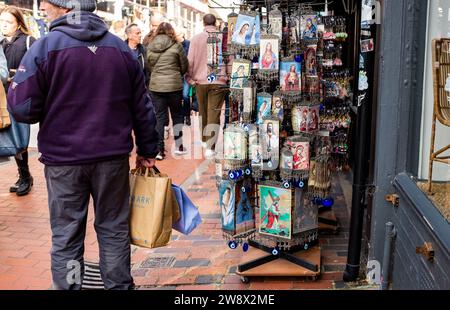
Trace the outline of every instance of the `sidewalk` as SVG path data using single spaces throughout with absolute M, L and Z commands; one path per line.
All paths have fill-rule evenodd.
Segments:
M 198 206 L 204 222 L 188 237 L 174 231 L 172 240 L 166 248 L 150 249 L 132 247 L 132 273 L 138 289 L 221 289 L 225 290 L 260 289 L 274 290 L 279 289 L 329 289 L 345 287 L 341 280 L 346 261 L 348 232 L 348 214 L 344 196 L 336 178 L 334 182 L 335 212 L 340 221 L 341 229 L 339 235 L 321 237 L 320 242 L 322 249 L 322 275 L 314 282 L 298 278 L 252 278 L 250 283 L 245 284 L 241 283 L 240 277 L 234 274 L 237 264 L 244 253 L 240 247 L 235 250 L 229 249 L 222 236 L 213 162 L 200 160 L 176 160 L 170 157 L 158 164 L 158 168 L 172 177 L 174 183 L 182 185 L 194 203 Z M 0 289 L 51 289 L 50 256 L 51 238 L 45 181 L 43 175 L 43 165 L 38 162 L 35 150 L 30 157 L 30 166 L 35 180 L 33 190 L 29 195 L 20 198 L 8 192 L 9 186 L 16 181 L 16 167 L 13 161 L 0 164 Z M 94 230 L 91 206 L 86 239 L 85 261 L 98 262 L 98 247 Z M 134 157 L 130 157 L 130 163 L 134 166 Z

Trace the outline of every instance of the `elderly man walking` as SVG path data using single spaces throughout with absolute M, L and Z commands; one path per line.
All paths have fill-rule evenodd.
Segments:
M 40 160 L 45 166 L 52 235 L 51 266 L 54 289 L 80 289 L 84 271 L 84 247 L 89 199 L 93 198 L 95 218 L 94 226 L 96 230 L 100 253 L 100 271 L 106 289 L 130 289 L 134 286 L 130 268 L 129 217 L 129 153 L 133 149 L 132 129 L 135 133 L 137 149 L 137 166 L 152 167 L 157 153 L 154 109 L 145 87 L 143 70 L 135 55 L 123 41 L 109 32 L 104 22 L 92 12 L 96 7 L 96 0 L 41 0 L 41 8 L 52 22 L 49 34 L 34 44 L 24 57 L 8 93 L 8 108 L 19 122 L 40 123 L 38 145 L 41 155 Z

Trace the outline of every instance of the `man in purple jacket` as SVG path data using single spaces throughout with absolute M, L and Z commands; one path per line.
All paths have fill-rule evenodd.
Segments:
M 143 71 L 137 59 L 123 41 L 109 32 L 103 21 L 92 12 L 96 6 L 96 0 L 41 0 L 41 8 L 52 22 L 49 35 L 34 43 L 23 59 L 8 93 L 8 108 L 17 121 L 27 123 L 40 123 L 38 144 L 41 155 L 40 160 L 45 166 L 52 236 L 51 265 L 54 289 L 80 289 L 84 273 L 84 263 L 83 258 L 88 206 L 91 194 L 94 202 L 95 225 L 100 251 L 100 271 L 106 289 L 130 289 L 134 286 L 130 271 L 129 216 L 129 154 L 133 148 L 132 129 L 135 133 L 137 149 L 137 166 L 152 167 L 157 153 L 154 108 L 145 88 Z

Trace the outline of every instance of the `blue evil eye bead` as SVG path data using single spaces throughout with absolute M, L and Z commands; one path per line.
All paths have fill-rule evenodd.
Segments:
M 283 184 L 283 187 L 287 189 L 290 187 L 290 183 L 287 181 L 286 180 Z
M 298 184 L 299 188 L 303 188 L 305 185 L 306 184 L 302 181 L 298 181 L 300 182 Z
M 249 250 L 249 244 L 248 243 L 244 243 L 242 246 L 243 251 L 246 252 Z
M 209 83 L 213 83 L 216 79 L 216 76 L 214 74 L 210 74 L 207 79 Z
M 235 248 L 236 250 L 237 244 L 233 241 L 229 241 L 228 244 L 229 248 L 234 250 Z
M 295 58 L 295 62 L 301 62 L 302 58 L 302 56 L 300 55 L 295 55 L 294 60 Z
M 232 180 L 234 180 L 236 177 L 234 172 L 232 171 L 230 171 L 229 174 L 229 178 Z
M 272 165 L 272 161 L 268 161 L 268 164 L 267 164 L 269 168 L 272 168 L 273 164 Z
M 333 206 L 334 204 L 334 199 L 330 197 L 327 197 L 329 198 L 323 200 L 322 204 L 323 206 L 328 208 Z
M 247 133 L 249 131 L 249 127 L 250 126 L 246 125 L 245 124 L 244 129 Z
M 248 169 L 245 169 L 245 173 L 247 176 L 251 175 L 251 171 L 252 172 L 250 168 L 246 168 Z
M 244 194 L 247 190 L 248 189 L 244 186 L 242 186 L 241 190 Z
M 276 248 L 274 248 L 271 253 L 273 254 L 271 255 L 277 256 L 279 254 L 279 250 Z
M 308 243 L 305 243 L 304 246 L 304 250 L 307 250 L 309 247 Z
M 322 113 L 325 109 L 325 107 L 322 103 L 320 106 L 320 110 Z

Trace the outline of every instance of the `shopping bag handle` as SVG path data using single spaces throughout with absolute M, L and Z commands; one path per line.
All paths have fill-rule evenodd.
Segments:
M 153 168 L 142 167 L 134 169 L 131 170 L 131 173 L 137 175 L 145 176 L 149 177 L 158 176 L 162 174 L 156 166 L 151 167 Z

